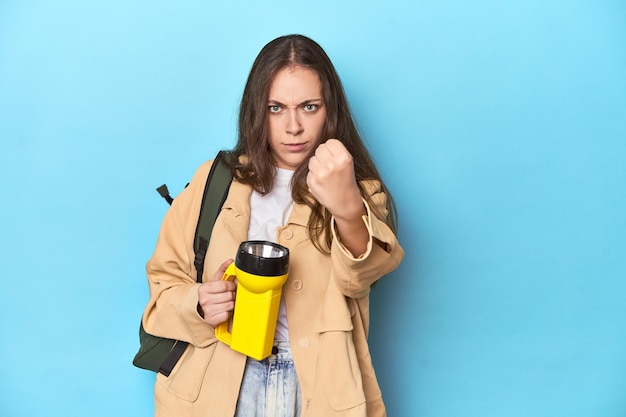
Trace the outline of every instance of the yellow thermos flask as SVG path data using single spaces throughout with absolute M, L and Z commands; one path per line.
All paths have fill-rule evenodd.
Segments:
M 247 241 L 240 244 L 235 260 L 227 269 L 222 279 L 227 280 L 236 279 L 238 283 L 236 292 L 235 305 L 232 321 L 226 321 L 217 326 L 215 330 L 217 339 L 229 345 L 232 349 L 258 360 L 268 357 L 271 353 L 282 291 L 282 287 L 288 276 L 289 250 L 278 244 L 266 241 Z M 229 323 L 233 324 L 229 332 Z

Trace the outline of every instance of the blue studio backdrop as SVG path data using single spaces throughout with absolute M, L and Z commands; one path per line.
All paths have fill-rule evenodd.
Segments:
M 0 0 L 0 280 L 0 361 L 0 415 L 8 417 L 152 416 L 153 374 L 130 365 L 138 344 L 138 322 L 148 297 L 144 266 L 151 253 L 167 205 L 154 190 L 165 181 L 175 196 L 202 162 L 235 143 L 237 107 L 251 62 L 264 44 L 282 34 L 301 33 L 314 38 L 325 48 L 338 69 L 365 140 L 397 200 L 400 218 L 399 238 L 407 253 L 403 265 L 376 285 L 372 295 L 371 349 L 389 416 L 450 417 L 622 417 L 626 415 L 626 65 L 626 3 L 622 0 L 333 1 L 284 3 L 196 1 L 34 1 Z

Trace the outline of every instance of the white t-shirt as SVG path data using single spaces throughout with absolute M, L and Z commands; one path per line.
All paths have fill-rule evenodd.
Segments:
M 264 196 L 257 192 L 253 191 L 250 199 L 251 215 L 248 233 L 248 240 L 264 240 L 277 243 L 276 232 L 278 228 L 286 224 L 294 204 L 291 193 L 291 181 L 294 171 L 278 168 L 277 170 L 272 191 Z M 276 341 L 289 341 L 287 318 L 284 300 L 281 298 L 280 306 L 276 328 L 275 337 Z

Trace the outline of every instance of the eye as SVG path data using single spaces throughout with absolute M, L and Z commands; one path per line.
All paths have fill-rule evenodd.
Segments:
M 305 104 L 304 106 L 304 110 L 307 112 L 314 112 L 318 110 L 319 106 L 316 104 Z
M 270 113 L 279 113 L 281 111 L 281 107 L 278 105 L 273 104 L 268 106 L 268 109 Z

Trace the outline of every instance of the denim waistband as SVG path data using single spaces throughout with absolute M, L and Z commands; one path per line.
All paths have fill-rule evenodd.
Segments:
M 275 341 L 273 345 L 272 352 L 268 358 L 265 359 L 272 361 L 276 360 L 281 361 L 292 361 L 292 357 L 291 353 L 290 342 L 288 341 Z

